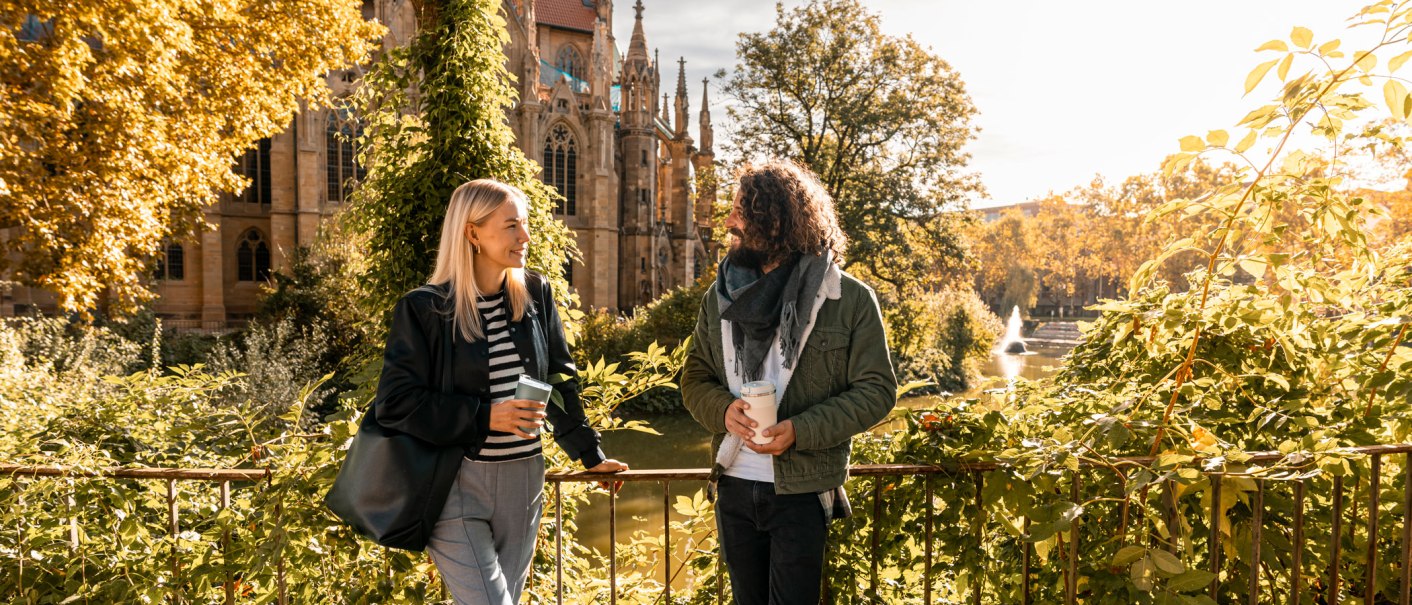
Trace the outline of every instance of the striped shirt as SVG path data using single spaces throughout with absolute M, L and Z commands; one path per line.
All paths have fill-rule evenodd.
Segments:
M 510 336 L 508 320 L 509 312 L 503 289 L 500 293 L 477 298 L 477 306 L 482 318 L 489 347 L 489 395 L 492 404 L 514 398 L 519 376 L 524 374 L 523 363 Z M 499 462 L 528 458 L 540 453 L 542 449 L 539 437 L 523 439 L 515 434 L 491 430 L 479 451 L 468 457 L 472 460 L 486 462 Z

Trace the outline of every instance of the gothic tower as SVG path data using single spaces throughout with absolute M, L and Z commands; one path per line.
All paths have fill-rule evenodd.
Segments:
M 622 65 L 619 142 L 621 174 L 619 203 L 621 222 L 621 234 L 619 251 L 618 308 L 626 310 L 649 302 L 653 297 L 649 265 L 653 263 L 651 236 L 654 225 L 653 199 L 656 190 L 657 140 L 654 132 L 659 78 L 656 64 L 648 56 L 642 18 L 643 6 L 640 0 L 634 6 L 636 20 L 628 51 Z

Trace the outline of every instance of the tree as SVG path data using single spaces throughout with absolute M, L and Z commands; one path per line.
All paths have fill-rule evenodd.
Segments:
M 163 239 L 189 237 L 203 228 L 201 210 L 218 200 L 219 193 L 240 191 L 246 181 L 233 171 L 235 157 L 261 139 L 282 131 L 302 104 L 319 105 L 329 97 L 325 73 L 363 61 L 384 28 L 362 19 L 360 3 L 352 0 L 244 0 L 225 2 L 78 0 L 62 3 L 3 0 L 0 4 L 0 88 L 0 225 L 9 235 L 0 239 L 0 268 L 21 283 L 54 291 L 63 310 L 87 313 L 107 301 L 115 314 L 130 311 L 152 295 L 143 280 Z
M 576 254 L 567 228 L 552 217 L 556 193 L 535 177 L 541 168 L 516 148 L 503 111 L 517 100 L 502 48 L 509 40 L 500 0 L 449 0 L 418 5 L 419 31 L 406 47 L 395 49 L 371 68 L 353 102 L 356 113 L 366 120 L 360 161 L 368 167 L 368 177 L 354 193 L 349 216 L 351 226 L 368 238 L 366 270 L 361 279 L 368 316 L 380 319 L 400 295 L 424 282 L 431 275 L 440 235 L 440 227 L 452 190 L 471 179 L 493 177 L 524 190 L 530 199 L 530 229 L 534 239 L 527 262 L 533 268 L 559 281 L 566 256 Z M 567 292 L 561 281 L 555 291 Z
M 945 260 L 965 258 L 966 248 L 957 225 L 962 213 L 946 212 L 965 207 L 967 196 L 982 190 L 976 175 L 964 171 L 969 155 L 962 148 L 978 131 L 970 122 L 975 110 L 959 76 L 947 63 L 911 38 L 883 35 L 878 15 L 868 12 L 859 0 L 816 0 L 788 12 L 778 3 L 775 27 L 766 33 L 742 33 L 737 44 L 738 63 L 723 89 L 738 102 L 730 108 L 736 152 L 744 158 L 768 156 L 791 158 L 812 169 L 835 200 L 841 225 L 850 240 L 845 267 L 861 266 L 899 289 L 959 264 Z

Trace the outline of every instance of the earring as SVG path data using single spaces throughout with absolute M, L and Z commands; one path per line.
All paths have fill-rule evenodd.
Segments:
M 472 243 L 473 251 L 476 255 L 481 253 L 481 248 L 478 244 Z

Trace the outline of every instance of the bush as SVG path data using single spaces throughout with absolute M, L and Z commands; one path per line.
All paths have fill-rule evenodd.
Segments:
M 601 309 L 585 312 L 574 354 L 581 368 L 597 361 L 613 362 L 624 359 L 633 351 L 644 351 L 654 342 L 668 348 L 675 348 L 690 337 L 695 328 L 701 300 L 711 283 L 711 279 L 704 278 L 688 286 L 672 289 L 655 301 L 637 310 L 632 317 L 621 316 Z M 680 393 L 676 389 L 662 388 L 647 392 L 626 402 L 619 410 L 632 414 L 670 413 L 683 411 Z
M 964 391 L 975 383 L 997 340 L 1003 333 L 1003 323 L 988 308 L 975 292 L 969 289 L 948 289 L 934 292 L 915 292 L 895 300 L 885 297 L 882 301 L 884 319 L 888 327 L 888 338 L 899 383 L 906 384 L 917 381 L 932 382 L 932 386 L 919 389 L 917 394 Z

